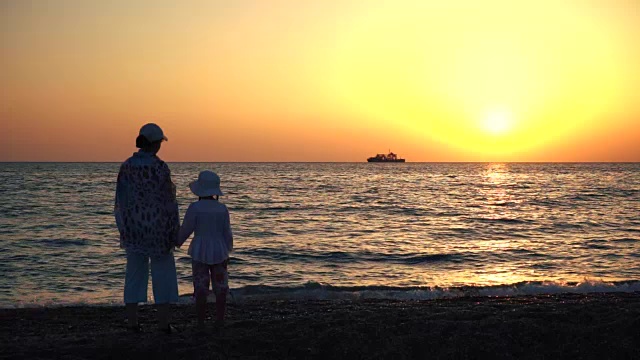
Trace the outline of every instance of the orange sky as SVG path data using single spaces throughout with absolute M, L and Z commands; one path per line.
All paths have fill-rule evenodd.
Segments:
M 0 161 L 121 161 L 135 151 L 134 140 L 141 125 L 153 121 L 162 126 L 170 140 L 159 155 L 169 161 L 363 161 L 369 156 L 391 149 L 409 161 L 640 161 L 640 2 L 636 0 L 547 0 L 523 3 L 504 0 L 399 1 L 106 1 L 58 0 L 29 2 L 16 0 L 1 2 L 0 111 Z

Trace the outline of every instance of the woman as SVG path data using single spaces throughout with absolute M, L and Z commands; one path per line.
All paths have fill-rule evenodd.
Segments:
M 173 250 L 179 226 L 179 217 L 174 184 L 172 183 L 168 166 L 156 156 L 163 141 L 167 140 L 158 124 L 149 123 L 143 126 L 136 141 L 136 145 L 140 150 L 122 164 L 118 175 L 115 204 L 115 216 L 120 235 L 120 245 L 126 252 L 127 256 L 124 295 L 129 328 L 135 332 L 140 332 L 141 328 L 138 322 L 138 303 L 147 301 L 147 292 L 150 262 L 154 300 L 158 307 L 158 322 L 160 330 L 169 333 L 176 331 L 170 324 L 169 304 L 178 301 L 177 278 Z

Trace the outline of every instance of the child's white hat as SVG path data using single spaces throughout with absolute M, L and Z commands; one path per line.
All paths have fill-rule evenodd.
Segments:
M 206 170 L 199 173 L 198 180 L 197 180 L 190 183 L 189 186 L 192 192 L 196 195 L 200 197 L 205 197 L 215 195 L 224 195 L 220 189 L 220 180 L 219 176 L 215 173 L 211 171 Z

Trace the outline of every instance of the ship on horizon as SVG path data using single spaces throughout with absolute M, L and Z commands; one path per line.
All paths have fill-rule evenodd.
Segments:
M 398 155 L 394 153 L 389 150 L 389 154 L 377 154 L 377 155 L 373 157 L 369 157 L 366 162 L 400 162 L 404 163 L 406 159 L 400 158 L 398 158 Z

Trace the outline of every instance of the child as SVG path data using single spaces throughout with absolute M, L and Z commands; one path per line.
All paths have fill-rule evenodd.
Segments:
M 188 184 L 192 192 L 199 197 L 198 201 L 191 203 L 185 215 L 184 220 L 179 232 L 176 245 L 180 247 L 192 233 L 195 233 L 188 250 L 188 254 L 192 257 L 192 268 L 194 291 L 196 302 L 196 311 L 199 327 L 204 327 L 207 297 L 209 290 L 209 280 L 211 279 L 213 289 L 216 296 L 216 323 L 221 326 L 224 322 L 224 315 L 226 304 L 226 297 L 228 290 L 228 279 L 227 266 L 229 255 L 233 248 L 233 238 L 230 226 L 230 219 L 227 207 L 218 201 L 218 197 L 223 194 L 220 188 L 220 177 L 212 171 L 202 171 L 199 175 L 197 180 Z

